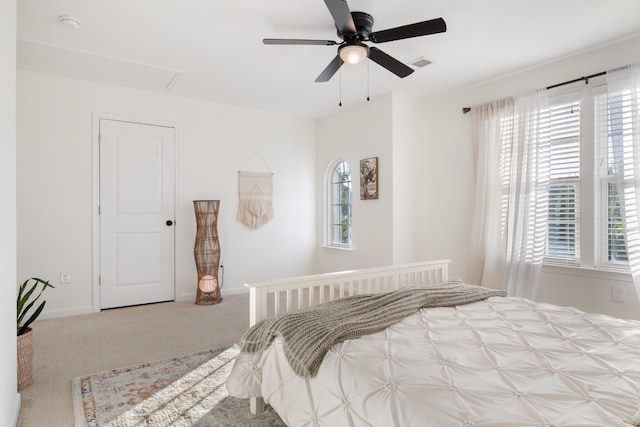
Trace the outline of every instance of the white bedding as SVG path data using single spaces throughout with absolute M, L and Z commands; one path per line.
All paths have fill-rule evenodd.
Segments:
M 422 310 L 382 332 L 334 345 L 325 358 L 316 377 L 300 378 L 290 368 L 283 352 L 280 337 L 266 350 L 257 354 L 240 354 L 226 383 L 228 392 L 235 397 L 263 397 L 289 426 L 361 426 L 406 427 L 493 426 L 498 427 L 551 426 L 628 426 L 637 413 L 640 390 L 640 323 L 510 297 L 496 297 L 452 308 L 430 308 Z

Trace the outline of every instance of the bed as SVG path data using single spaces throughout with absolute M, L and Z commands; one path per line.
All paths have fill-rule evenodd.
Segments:
M 386 426 L 410 427 L 487 426 L 621 426 L 640 425 L 640 323 L 509 296 L 492 296 L 472 302 L 448 307 L 421 308 L 381 331 L 331 345 L 315 374 L 304 376 L 289 363 L 282 337 L 276 336 L 271 345 L 256 353 L 239 353 L 226 383 L 230 395 L 252 399 L 251 411 L 260 413 L 264 401 L 272 406 L 288 426 Z M 309 276 L 250 284 L 250 320 L 252 327 L 268 319 L 344 298 L 450 284 L 447 259 L 402 265 Z

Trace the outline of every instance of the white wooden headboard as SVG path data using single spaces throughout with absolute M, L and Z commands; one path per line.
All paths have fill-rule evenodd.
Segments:
M 245 284 L 250 290 L 250 326 L 268 317 L 284 313 L 346 296 L 356 295 L 366 293 L 377 293 L 395 290 L 413 285 L 442 283 L 448 281 L 448 265 L 451 260 L 435 260 L 390 266 L 312 275 Z
M 436 284 L 448 281 L 448 265 L 451 260 L 436 260 L 399 265 L 303 276 L 253 283 L 244 284 L 250 289 L 250 326 L 270 317 L 313 305 L 347 296 L 369 293 L 377 293 L 400 289 L 410 286 L 424 284 Z M 262 398 L 250 398 L 250 409 L 252 414 L 261 413 L 264 409 L 264 402 Z

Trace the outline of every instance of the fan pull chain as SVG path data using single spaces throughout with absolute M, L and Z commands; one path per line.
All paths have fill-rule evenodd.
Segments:
M 340 67 L 339 72 L 339 105 L 341 108 L 342 104 L 341 100 L 342 98 L 342 67 Z
M 370 91 L 370 80 L 369 82 L 370 77 L 369 68 L 370 62 L 367 58 L 367 96 L 366 100 L 369 101 L 370 101 L 370 95 L 369 97 Z

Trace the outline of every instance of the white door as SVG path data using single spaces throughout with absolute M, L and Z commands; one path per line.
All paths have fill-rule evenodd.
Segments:
M 101 309 L 174 300 L 174 182 L 175 128 L 104 119 L 99 120 L 100 203 L 99 209 L 100 227 L 100 305 Z

